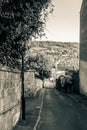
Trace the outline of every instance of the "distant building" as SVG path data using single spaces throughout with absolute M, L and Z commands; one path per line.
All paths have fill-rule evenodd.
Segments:
M 80 92 L 86 95 L 87 95 L 87 0 L 83 0 L 80 12 L 80 70 L 79 74 L 80 80 Z

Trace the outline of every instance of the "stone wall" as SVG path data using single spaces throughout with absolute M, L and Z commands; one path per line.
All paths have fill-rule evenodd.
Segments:
M 83 1 L 80 13 L 80 74 L 79 72 L 80 76 L 79 74 L 80 78 L 80 92 L 86 95 L 87 95 L 87 0 L 83 0 Z
M 29 96 L 27 95 L 32 91 L 33 92 L 34 91 L 35 83 L 35 76 L 34 71 L 30 70 L 32 71 L 27 71 L 24 76 L 25 80 L 24 79 L 25 91 L 25 96 Z
M 25 77 L 24 75 L 25 79 L 25 84 L 24 82 L 25 86 L 25 96 L 30 96 L 28 95 L 32 93 L 34 97 L 35 95 L 36 97 L 37 91 L 39 91 L 42 87 L 42 81 L 36 78 L 35 77 L 35 71 L 34 70 L 30 70 L 26 72 L 25 73 Z
M 0 130 L 13 130 L 11 129 L 15 126 L 19 119 L 21 115 L 21 77 L 20 72 L 15 72 L 7 71 L 8 69 L 4 70 L 0 70 Z M 25 88 L 25 93 L 26 95 L 26 91 L 28 95 L 30 90 L 31 91 L 35 94 L 37 94 L 37 91 L 41 89 L 42 87 L 42 81 L 38 79 L 35 78 L 35 71 L 31 70 L 27 71 L 29 72 L 25 72 L 24 76 L 25 80 L 24 84 Z
M 19 119 L 20 115 L 20 106 L 21 90 L 21 86 L 20 73 L 18 72 L 2 71 L 1 69 L 0 74 L 0 130 L 11 130 L 14 125 L 15 127 L 15 125 Z
M 83 61 L 80 61 L 80 92 L 83 94 L 87 95 L 87 62 Z

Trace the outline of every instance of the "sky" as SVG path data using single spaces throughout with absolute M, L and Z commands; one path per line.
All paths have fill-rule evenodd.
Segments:
M 53 3 L 55 7 L 54 6 L 54 10 L 53 13 L 48 16 L 48 21 L 47 19 L 46 27 L 45 31 L 47 39 L 45 38 L 41 40 L 45 40 L 54 41 L 71 42 L 79 42 L 79 38 L 80 22 L 80 12 L 82 1 L 83 0 L 53 0 Z

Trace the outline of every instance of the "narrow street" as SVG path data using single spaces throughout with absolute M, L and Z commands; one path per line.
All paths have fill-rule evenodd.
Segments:
M 67 94 L 63 94 L 59 92 L 54 89 L 46 89 L 45 92 L 45 94 L 43 102 L 43 106 L 41 114 L 41 120 L 38 126 L 38 129 L 36 130 L 87 130 L 87 108 L 83 106 L 82 105 L 77 103 L 66 95 Z

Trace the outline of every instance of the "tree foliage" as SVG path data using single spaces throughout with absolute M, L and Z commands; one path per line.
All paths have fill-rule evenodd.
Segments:
M 16 67 L 14 66 L 20 62 L 17 60 L 21 58 L 21 53 L 26 46 L 25 44 L 27 40 L 31 40 L 33 38 L 31 37 L 37 38 L 38 36 L 42 37 L 44 34 L 44 28 L 46 20 L 47 17 L 49 13 L 53 10 L 53 6 L 51 2 L 51 0 L 1 0 L 0 3 L 0 57 L 0 63 L 14 67 Z
M 49 60 L 47 58 L 42 55 L 38 54 L 40 55 L 33 56 L 29 56 L 26 61 L 25 64 L 25 70 L 31 69 L 35 69 L 37 71 L 35 72 L 39 72 L 38 73 L 39 78 L 43 79 L 44 78 L 49 78 L 51 73 L 50 68 L 50 66 L 48 67 L 49 62 L 48 64 Z

